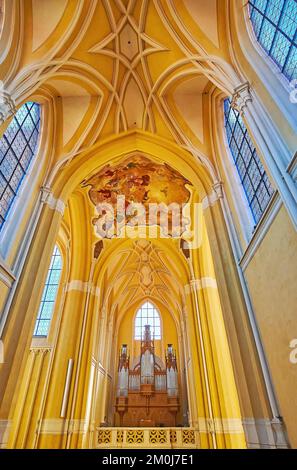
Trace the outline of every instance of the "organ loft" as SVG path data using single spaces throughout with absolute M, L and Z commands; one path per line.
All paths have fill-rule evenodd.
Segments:
M 119 417 L 119 425 L 127 427 L 148 427 L 146 426 L 169 427 L 176 426 L 176 417 L 179 409 L 178 386 L 178 372 L 177 368 L 176 355 L 172 344 L 167 345 L 165 360 L 165 367 L 162 359 L 155 354 L 154 341 L 151 335 L 150 325 L 145 325 L 140 346 L 140 356 L 136 358 L 131 369 L 127 345 L 123 344 L 120 351 L 118 371 L 118 382 L 115 409 Z

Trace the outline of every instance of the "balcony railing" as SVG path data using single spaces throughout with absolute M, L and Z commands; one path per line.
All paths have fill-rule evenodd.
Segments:
M 122 428 L 109 428 L 97 427 L 97 448 L 182 448 L 200 448 L 200 443 L 198 430 L 190 427 L 184 428 L 179 427 L 177 428 Z

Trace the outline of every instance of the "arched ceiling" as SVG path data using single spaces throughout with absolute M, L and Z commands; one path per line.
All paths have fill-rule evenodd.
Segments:
M 21 32 L 9 40 L 2 58 L 2 67 L 5 86 L 17 103 L 27 99 L 33 92 L 36 96 L 55 97 L 58 130 L 61 135 L 57 142 L 54 165 L 60 159 L 67 156 L 71 159 L 103 138 L 134 129 L 146 131 L 176 142 L 197 158 L 203 157 L 212 166 L 208 108 L 210 87 L 218 87 L 229 95 L 238 83 L 238 78 L 232 68 L 225 37 L 227 11 L 226 0 L 115 0 L 26 0 L 26 7 L 13 10 L 11 15 L 19 19 Z M 17 39 L 18 51 L 14 48 Z
M 56 183 L 57 197 L 63 196 L 75 178 L 63 222 L 71 233 L 74 255 L 78 248 L 85 254 L 71 266 L 71 279 L 87 278 L 86 268 L 95 240 L 91 225 L 94 209 L 87 197 L 88 188 L 80 187 L 82 181 L 100 171 L 108 163 L 115 167 L 115 161 L 133 154 L 152 155 L 178 172 L 180 180 L 192 184 L 195 190 L 207 187 L 207 192 L 218 179 L 213 161 L 210 134 L 210 96 L 214 88 L 218 88 L 227 95 L 231 95 L 240 81 L 232 66 L 225 37 L 228 26 L 227 0 L 35 0 L 15 1 L 5 0 L 3 31 L 0 38 L 0 72 L 5 90 L 17 105 L 29 99 L 44 100 L 48 106 L 52 124 L 53 140 L 44 185 L 50 187 Z M 104 242 L 103 258 L 109 254 L 108 265 L 100 282 L 106 295 L 103 301 L 122 311 L 145 296 L 151 296 L 175 311 L 183 305 L 184 285 L 188 279 L 186 263 L 179 247 L 179 240 L 126 240 L 122 250 L 118 240 Z M 135 136 L 133 146 L 129 140 L 133 132 Z M 87 224 L 80 224 L 83 216 Z
M 185 294 L 184 287 L 189 281 L 189 274 L 187 261 L 181 248 L 181 239 L 155 237 L 154 239 L 128 238 L 103 239 L 103 243 L 98 241 L 91 228 L 91 224 L 80 223 L 84 220 L 91 221 L 91 207 L 86 201 L 85 193 L 76 191 L 70 198 L 63 220 L 63 231 L 65 225 L 71 241 L 71 251 L 70 280 L 75 279 L 85 280 L 89 279 L 90 272 L 91 258 L 96 259 L 92 280 L 93 286 L 100 286 L 100 309 L 108 312 L 108 318 L 118 324 L 127 311 L 145 299 L 150 298 L 162 305 L 171 312 L 177 324 L 179 323 L 185 301 Z M 77 256 L 78 250 L 84 256 Z
M 113 254 L 108 253 L 108 263 L 104 266 L 104 277 L 101 284 L 104 295 L 102 299 L 102 306 L 109 312 L 110 318 L 119 323 L 127 311 L 147 298 L 153 299 L 166 307 L 172 314 L 175 320 L 179 324 L 182 307 L 185 303 L 184 294 L 185 274 L 186 268 L 181 269 L 180 265 L 184 262 L 182 253 L 178 248 L 179 241 L 174 240 L 153 241 L 139 239 L 127 241 L 122 244 L 111 242 L 106 247 L 107 253 L 112 248 Z

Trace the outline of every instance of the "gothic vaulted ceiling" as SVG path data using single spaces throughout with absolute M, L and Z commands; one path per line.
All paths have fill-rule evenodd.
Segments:
M 16 103 L 22 102 L 33 94 L 54 97 L 59 118 L 59 125 L 62 135 L 58 140 L 54 158 L 71 158 L 104 137 L 135 129 L 144 130 L 174 141 L 211 167 L 209 161 L 211 153 L 208 131 L 208 92 L 212 86 L 217 86 L 229 95 L 237 84 L 237 79 L 231 66 L 225 39 L 227 8 L 226 0 L 24 0 L 17 9 L 15 2 L 7 3 L 12 21 L 18 17 L 21 31 L 18 36 L 9 34 L 8 23 L 4 23 L 2 40 L 6 39 L 6 47 L 0 60 L 5 89 L 12 95 Z
M 209 132 L 209 104 L 211 90 L 217 87 L 229 96 L 240 82 L 232 68 L 226 41 L 227 0 L 25 0 L 21 2 L 5 2 L 3 29 L 0 40 L 4 45 L 0 59 L 0 72 L 5 89 L 17 105 L 29 99 L 41 99 L 51 102 L 56 130 L 47 176 L 58 172 L 64 162 L 70 161 L 100 141 L 137 130 L 173 142 L 204 166 L 215 182 L 216 172 L 212 162 Z M 111 285 L 109 301 L 115 291 L 123 293 L 122 305 L 127 305 L 145 295 L 152 295 L 164 303 L 181 305 L 181 287 L 174 267 L 179 256 L 177 241 L 167 240 L 164 252 L 151 243 L 131 242 L 125 250 L 114 252 L 113 261 L 106 272 L 106 286 Z M 81 249 L 86 230 L 92 244 L 94 240 L 91 222 L 94 211 L 92 203 L 85 198 L 91 187 L 83 189 L 80 185 L 69 202 L 69 220 L 64 216 L 65 222 L 83 231 L 73 243 Z M 80 215 L 84 209 L 89 226 L 80 228 Z M 82 174 L 81 181 L 97 175 L 93 170 L 92 175 Z M 173 250 L 177 255 L 176 261 L 171 261 Z M 111 162 L 113 172 L 119 163 Z M 98 172 L 103 171 L 98 160 Z M 171 172 L 176 168 L 173 161 Z
M 167 242 L 163 247 L 148 240 L 137 240 L 118 248 L 114 257 L 108 265 L 102 285 L 103 290 L 105 295 L 102 300 L 103 306 L 119 323 L 129 308 L 134 307 L 145 298 L 151 298 L 158 302 L 170 311 L 175 319 L 178 323 L 181 313 L 181 309 L 185 302 L 182 280 L 175 261 L 171 257 L 168 242 L 174 244 L 173 240 L 167 240 Z M 172 245 L 171 250 L 177 249 Z

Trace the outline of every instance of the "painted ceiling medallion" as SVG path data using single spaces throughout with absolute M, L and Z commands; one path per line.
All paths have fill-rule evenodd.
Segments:
M 168 206 L 173 203 L 178 204 L 180 208 L 190 200 L 191 193 L 187 185 L 191 185 L 191 183 L 171 167 L 166 164 L 159 164 L 142 155 L 127 158 L 117 165 L 113 166 L 108 165 L 104 167 L 96 174 L 82 183 L 82 187 L 86 187 L 91 186 L 88 192 L 89 197 L 92 203 L 95 207 L 101 203 L 107 203 L 113 205 L 116 209 L 118 198 L 124 196 L 126 209 L 130 203 L 139 203 L 144 205 L 147 215 L 148 213 L 150 204 L 164 204 Z M 129 215 L 126 221 L 129 222 Z M 95 223 L 96 219 L 92 221 Z
M 88 193 L 92 203 L 96 206 L 98 203 L 107 202 L 111 204 L 117 204 L 117 196 L 125 196 L 126 205 L 132 202 L 141 203 L 145 205 L 151 203 L 163 203 L 167 205 L 174 203 L 181 205 L 189 202 L 190 196 L 190 192 L 186 185 L 190 185 L 191 183 L 167 164 L 158 164 L 144 156 L 139 155 L 137 156 L 128 158 L 119 164 L 114 166 L 108 165 L 104 167 L 96 174 L 82 183 L 83 187 L 92 186 Z

